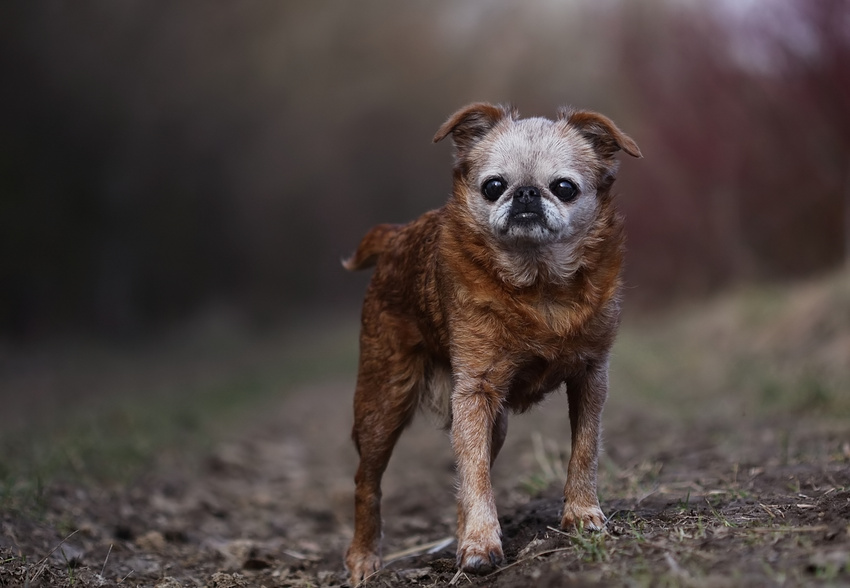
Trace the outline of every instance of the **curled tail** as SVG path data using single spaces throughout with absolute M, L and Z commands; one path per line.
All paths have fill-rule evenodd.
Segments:
M 388 224 L 382 224 L 374 227 L 364 236 L 353 255 L 342 262 L 343 267 L 349 271 L 353 271 L 367 268 L 373 266 L 376 262 L 379 255 L 389 249 L 391 241 L 401 227 L 401 225 Z

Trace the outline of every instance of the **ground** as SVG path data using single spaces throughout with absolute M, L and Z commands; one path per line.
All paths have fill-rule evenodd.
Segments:
M 609 520 L 604 532 L 563 532 L 558 529 L 569 440 L 565 394 L 555 394 L 533 412 L 511 419 L 507 443 L 493 471 L 507 564 L 488 576 L 457 574 L 454 564 L 454 468 L 448 436 L 421 416 L 402 438 L 384 481 L 385 568 L 369 580 L 368 586 L 760 585 L 850 585 L 850 406 L 847 357 L 850 346 L 850 278 L 843 274 L 801 285 L 745 292 L 667 314 L 627 321 L 613 356 L 611 393 L 604 418 L 605 449 L 600 464 L 600 500 Z M 67 352 L 43 355 L 8 354 L 10 368 L 4 375 L 3 493 L 0 497 L 0 586 L 338 586 L 347 583 L 342 556 L 352 532 L 354 450 L 349 439 L 356 332 L 351 326 L 333 330 L 333 337 L 305 342 L 272 337 L 206 347 L 203 353 L 177 357 L 168 344 L 148 355 L 137 350 L 55 365 Z M 86 390 L 74 411 L 49 395 L 62 387 Z M 121 404 L 100 401 L 104 390 L 142 380 Z M 41 380 L 40 405 L 23 392 Z M 175 401 L 175 390 L 193 389 Z M 307 361 L 319 349 L 318 364 Z

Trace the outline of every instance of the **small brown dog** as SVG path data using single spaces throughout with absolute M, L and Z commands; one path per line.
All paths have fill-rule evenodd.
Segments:
M 356 476 L 354 536 L 345 559 L 354 585 L 381 568 L 381 480 L 396 441 L 420 405 L 436 410 L 450 427 L 459 478 L 457 565 L 465 571 L 484 572 L 504 561 L 490 477 L 490 469 L 504 441 L 509 411 L 522 412 L 565 383 L 573 438 L 561 526 L 601 530 L 605 521 L 595 490 L 601 414 L 607 391 L 608 358 L 619 321 L 619 291 L 624 235 L 611 191 L 618 165 L 613 156 L 619 150 L 641 158 L 638 146 L 603 115 L 563 108 L 555 121 L 543 118 L 519 119 L 515 109 L 478 102 L 459 110 L 436 132 L 435 143 L 451 134 L 456 149 L 452 197 L 443 208 L 426 213 L 407 225 L 378 225 L 369 231 L 345 266 L 350 271 L 377 265 L 363 303 L 359 370 L 354 405 L 353 439 L 361 458 Z

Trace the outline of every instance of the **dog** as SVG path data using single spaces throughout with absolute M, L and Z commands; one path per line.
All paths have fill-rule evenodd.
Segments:
M 606 523 L 596 493 L 601 411 L 608 391 L 608 357 L 619 324 L 621 275 L 624 245 L 623 220 L 614 207 L 612 189 L 618 165 L 614 155 L 619 151 L 642 158 L 638 145 L 609 119 L 594 112 L 561 108 L 556 119 L 520 118 L 514 107 L 475 102 L 457 111 L 436 132 L 434 143 L 451 135 L 454 145 L 453 191 L 447 203 L 406 225 L 378 225 L 371 229 L 343 265 L 350 271 L 376 266 L 363 301 L 359 367 L 354 402 L 353 440 L 360 458 L 356 474 L 354 537 L 346 553 L 346 565 L 354 586 L 381 568 L 381 479 L 398 438 L 420 406 L 436 411 L 450 430 L 458 477 L 457 567 L 467 572 L 486 573 L 505 561 L 489 472 L 505 440 L 509 412 L 524 412 L 550 392 L 566 385 L 572 442 L 561 527 L 598 530 Z

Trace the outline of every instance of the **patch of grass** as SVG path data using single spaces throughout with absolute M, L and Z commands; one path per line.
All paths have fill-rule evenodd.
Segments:
M 169 383 L 167 376 L 149 387 L 129 391 L 116 390 L 71 407 L 62 414 L 37 422 L 26 430 L 0 433 L 0 509 L 38 514 L 42 508 L 45 485 L 63 479 L 87 483 L 106 484 L 129 481 L 156 457 L 168 453 L 202 449 L 221 436 L 222 431 L 237 427 L 244 418 L 258 411 L 258 406 L 273 402 L 292 388 L 304 383 L 348 376 L 356 369 L 356 335 L 348 324 L 336 329 L 312 334 L 308 337 L 268 341 L 268 348 L 262 350 L 268 357 L 256 362 L 235 362 L 231 370 L 224 361 L 218 365 L 219 377 L 174 378 L 178 381 L 189 379 L 188 383 Z M 88 369 L 96 371 L 106 352 L 99 352 Z M 113 364 L 131 361 L 121 357 L 110 360 Z M 159 369 L 155 360 L 151 369 Z
M 728 293 L 711 302 L 680 309 L 670 314 L 627 322 L 619 334 L 612 358 L 612 403 L 641 402 L 660 415 L 695 422 L 709 416 L 737 419 L 740 415 L 787 416 L 807 415 L 840 419 L 850 417 L 850 395 L 844 393 L 850 386 L 850 364 L 847 360 L 847 345 L 850 340 L 850 314 L 839 309 L 850 308 L 850 272 L 843 271 L 814 281 L 786 286 L 750 287 L 740 292 Z M 615 391 L 628 391 L 626 398 Z
M 552 482 L 539 473 L 532 473 L 522 478 L 519 483 L 519 488 L 525 493 L 532 497 L 540 495 L 543 492 L 548 489 L 548 488 Z
M 729 528 L 737 528 L 739 525 L 729 519 L 719 511 L 712 504 L 709 498 L 706 498 L 706 503 L 709 509 L 712 514 L 724 527 Z M 720 505 L 720 501 L 718 501 L 718 506 Z
M 550 440 L 545 440 L 539 433 L 535 432 L 532 435 L 532 447 L 537 469 L 522 477 L 519 483 L 520 489 L 531 496 L 535 496 L 546 490 L 554 483 L 563 484 L 567 476 L 567 457 L 570 451 L 569 447 L 562 451 L 557 442 Z
M 570 533 L 570 539 L 572 543 L 577 549 L 579 555 L 583 561 L 591 563 L 600 563 L 608 561 L 610 558 L 606 545 L 606 534 L 602 532 L 584 533 L 581 528 L 574 533 Z
M 690 499 L 691 494 L 689 490 L 686 496 L 681 500 L 679 502 L 675 507 L 681 512 L 688 512 L 691 510 Z

